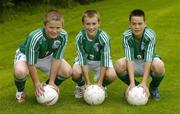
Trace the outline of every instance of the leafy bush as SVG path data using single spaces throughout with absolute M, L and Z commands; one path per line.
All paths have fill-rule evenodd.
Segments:
M 88 4 L 92 2 L 101 1 L 103 0 L 74 0 L 80 3 L 81 4 Z
M 43 0 L 43 3 L 46 4 L 56 5 L 57 7 L 57 5 L 62 7 L 65 8 L 73 7 L 75 5 L 75 1 L 73 0 Z
M 69 8 L 73 7 L 77 4 L 83 4 L 81 5 L 92 3 L 90 2 L 103 1 L 101 0 L 0 0 L 0 23 L 4 22 L 2 21 L 4 20 L 8 20 L 7 16 L 8 17 L 10 16 L 12 19 L 13 17 L 13 13 L 15 13 L 17 11 L 24 11 L 24 12 L 36 6 L 46 4 L 44 5 L 48 5 L 59 6 L 65 8 Z M 5 18 L 7 19 L 2 19 Z

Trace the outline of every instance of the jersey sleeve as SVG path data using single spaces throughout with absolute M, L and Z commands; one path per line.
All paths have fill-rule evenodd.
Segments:
M 27 45 L 25 53 L 27 58 L 27 63 L 30 64 L 36 64 L 37 62 L 38 57 L 39 53 L 38 51 L 39 47 L 39 40 L 41 36 L 42 38 L 42 32 L 38 32 L 34 34 L 31 34 L 27 37 L 28 41 L 27 39 L 27 43 L 26 47 Z
M 57 50 L 53 53 L 53 57 L 56 59 L 63 59 L 64 57 L 64 53 L 68 40 L 68 34 L 64 31 L 61 35 L 60 37 L 64 40 L 61 41 L 61 44 Z
M 87 65 L 88 61 L 87 60 L 87 56 L 88 56 L 85 52 L 84 48 L 83 47 L 83 37 L 81 32 L 80 31 L 76 38 L 77 54 L 78 54 L 79 63 L 81 66 L 86 65 Z
M 128 39 L 132 36 L 123 34 L 123 46 L 126 59 L 126 60 L 130 61 L 134 60 L 134 50 L 132 46 L 131 47 L 132 43 L 132 42 Z
M 100 40 L 103 45 L 102 44 L 102 48 L 100 52 L 101 56 L 101 60 L 100 65 L 104 67 L 110 67 L 110 57 L 111 59 L 110 54 L 110 43 L 108 34 L 103 31 L 100 33 Z
M 144 61 L 147 62 L 152 62 L 154 53 L 155 51 L 155 39 L 156 37 L 154 32 L 149 30 L 146 30 L 145 33 L 145 38 L 148 39 L 149 42 L 148 43 L 147 47 L 145 48 L 147 48 L 145 52 L 144 53 L 145 57 L 144 55 Z

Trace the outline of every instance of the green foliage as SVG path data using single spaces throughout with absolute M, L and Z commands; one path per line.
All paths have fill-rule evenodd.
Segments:
M 74 0 L 80 3 L 81 4 L 88 4 L 92 2 L 101 1 L 103 0 Z
M 64 8 L 70 8 L 74 6 L 76 4 L 74 0 L 43 0 L 43 3 L 48 4 L 59 6 L 63 7 Z
M 4 20 L 10 20 L 14 18 L 16 14 L 13 14 L 17 11 L 18 13 L 19 11 L 23 12 L 27 12 L 32 10 L 32 8 L 37 7 L 43 5 L 54 5 L 55 7 L 68 8 L 72 8 L 78 4 L 88 4 L 92 2 L 100 1 L 102 0 L 0 0 L 0 23 L 4 22 Z
M 13 8 L 14 6 L 13 2 L 11 1 L 13 0 L 0 0 L 0 23 L 1 23 L 5 20 L 3 19 L 4 11 L 4 10 Z

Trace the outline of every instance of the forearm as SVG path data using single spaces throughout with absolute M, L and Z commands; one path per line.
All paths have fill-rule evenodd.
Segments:
M 100 74 L 98 84 L 102 85 L 106 71 L 107 68 L 105 67 L 101 67 L 100 72 Z
M 143 76 L 142 83 L 145 83 L 146 84 L 149 76 L 150 70 L 151 62 L 145 62 L 144 68 L 144 72 Z
M 89 72 L 88 67 L 89 66 L 86 65 L 82 66 L 82 69 L 86 83 L 88 86 L 90 83 L 89 76 Z
M 135 85 L 134 78 L 134 61 L 127 61 L 127 67 L 130 81 L 130 85 Z
M 79 62 L 81 66 L 88 64 L 87 63 L 87 54 L 84 49 L 83 46 L 82 42 L 80 41 L 82 40 L 78 40 L 76 43 L 77 46 L 77 50 Z
M 54 85 L 54 82 L 58 73 L 60 65 L 60 60 L 58 59 L 53 59 L 52 61 L 50 73 L 50 79 L 49 83 L 53 83 Z
M 37 74 L 37 71 L 35 65 L 28 65 L 29 72 L 32 80 L 35 86 L 38 86 L 36 85 L 40 84 L 39 78 Z

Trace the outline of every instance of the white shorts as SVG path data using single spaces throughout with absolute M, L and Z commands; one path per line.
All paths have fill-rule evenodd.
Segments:
M 16 51 L 16 53 L 14 59 L 14 64 L 15 64 L 19 61 L 26 61 L 26 57 L 23 53 L 22 54 L 18 48 Z
M 134 65 L 135 71 L 135 75 L 137 76 L 141 75 L 139 76 L 143 76 L 144 72 L 144 64 L 145 64 L 144 60 L 134 60 Z
M 40 69 L 44 72 L 49 76 L 50 74 L 51 65 L 52 59 L 53 58 L 52 55 L 50 55 L 44 58 L 40 59 L 37 60 L 36 67 Z M 26 56 L 26 55 L 22 53 L 18 48 L 16 51 L 16 52 L 14 60 L 14 64 L 15 64 L 19 61 L 25 61 L 26 62 L 27 61 Z
M 88 60 L 88 66 L 89 70 L 93 71 L 95 73 L 94 77 L 94 81 L 97 81 L 99 79 L 100 73 L 100 61 L 96 61 Z M 79 61 L 77 57 L 76 57 L 74 65 L 75 64 L 79 64 Z M 114 68 L 113 67 L 112 61 L 111 59 L 109 65 L 110 63 L 110 67 Z

